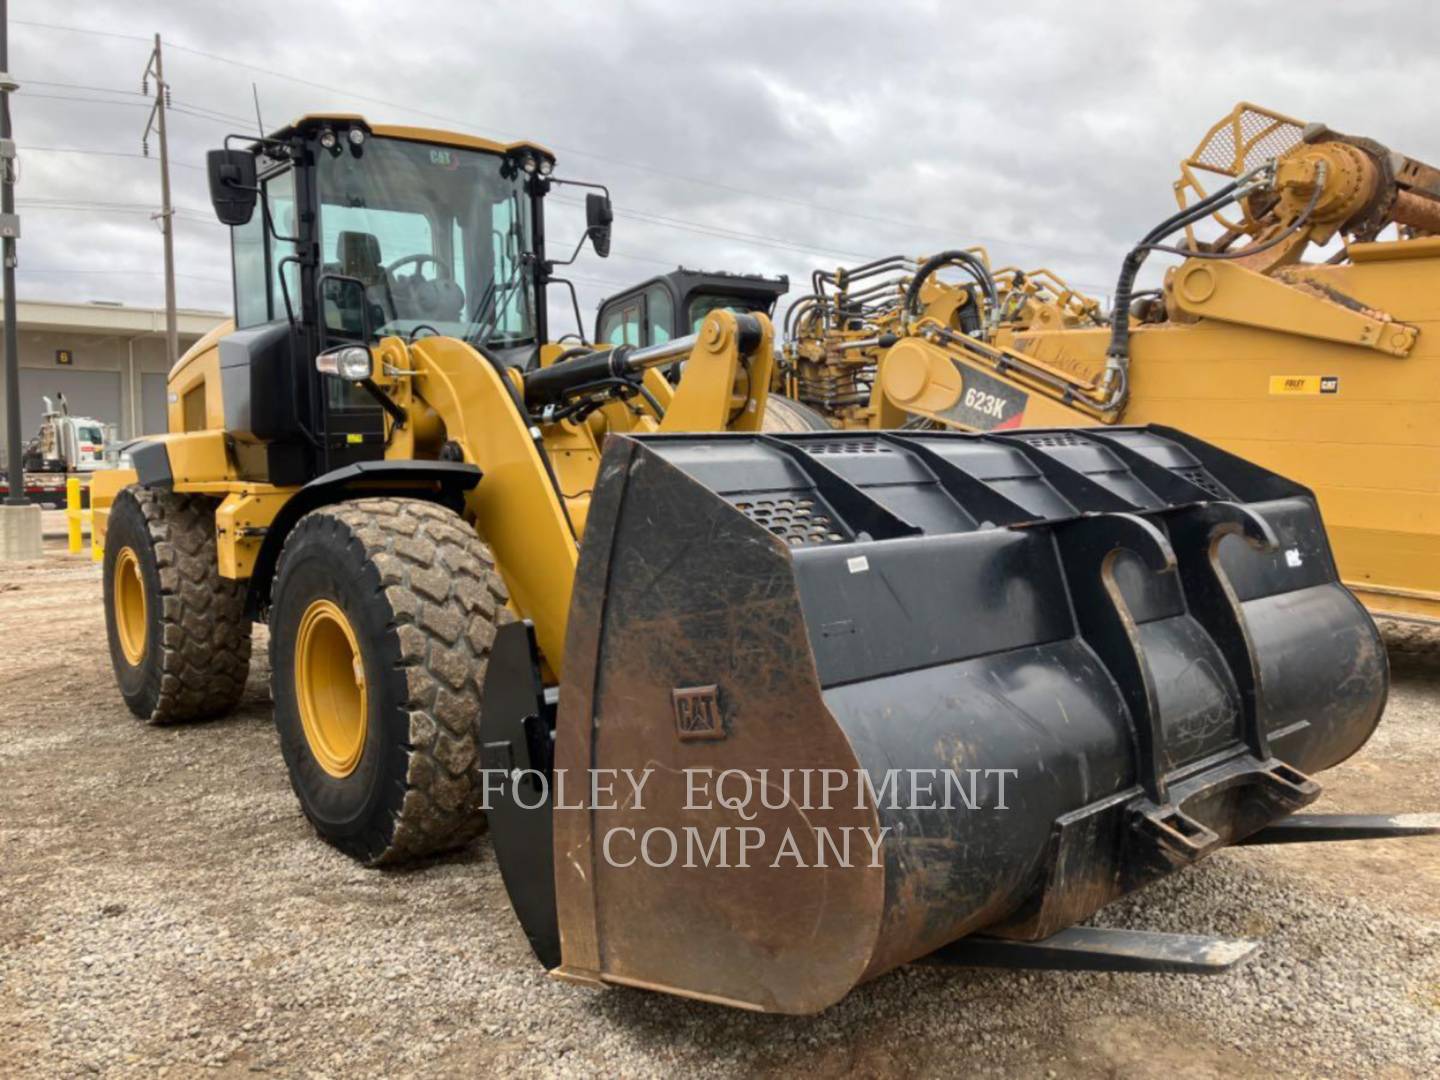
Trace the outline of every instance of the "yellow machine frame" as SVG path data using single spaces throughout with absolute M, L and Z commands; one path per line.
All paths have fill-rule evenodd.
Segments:
M 957 314 L 974 302 L 975 286 L 926 280 L 917 312 L 877 303 L 859 324 L 803 317 L 785 346 L 780 388 L 813 404 L 839 425 L 884 428 L 917 423 L 966 429 L 1158 422 L 1182 428 L 1311 487 L 1319 497 L 1345 582 L 1379 615 L 1440 621 L 1440 331 L 1440 171 L 1382 147 L 1243 102 L 1211 128 L 1182 166 L 1174 191 L 1183 214 L 1207 198 L 1203 173 L 1246 185 L 1230 208 L 1214 211 L 1208 240 L 1186 223 L 1184 261 L 1168 271 L 1158 299 L 1137 300 L 1131 312 L 1124 378 L 1117 382 L 1111 330 L 1096 304 L 1048 272 L 994 271 L 1000 301 L 990 322 L 962 326 Z M 869 399 L 833 406 L 801 392 L 856 371 L 874 373 Z M 999 380 L 1012 406 L 1003 418 L 976 418 L 957 406 Z M 1305 250 L 1339 236 L 1346 246 L 1325 262 L 1301 262 Z M 925 260 L 905 259 L 911 274 Z

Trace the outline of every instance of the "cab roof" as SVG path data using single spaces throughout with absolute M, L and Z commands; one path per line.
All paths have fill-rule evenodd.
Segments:
M 544 146 L 530 141 L 502 142 L 463 133 L 405 125 L 372 124 L 359 114 L 337 113 L 307 113 L 272 134 L 269 138 L 284 139 L 301 130 L 330 124 L 349 126 L 360 125 L 374 135 L 500 154 L 505 154 L 522 149 L 532 149 L 554 159 L 554 153 Z

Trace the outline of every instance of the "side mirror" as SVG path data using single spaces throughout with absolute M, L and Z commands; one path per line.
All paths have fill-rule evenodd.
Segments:
M 368 342 L 371 336 L 373 317 L 366 287 L 362 279 L 331 273 L 321 274 L 318 284 L 325 329 L 347 339 L 357 339 Z
M 258 195 L 256 155 L 245 150 L 231 149 L 220 149 L 207 152 L 207 168 L 212 205 L 220 222 L 231 227 L 246 225 L 251 219 Z
M 587 234 L 591 239 L 596 254 L 603 258 L 610 254 L 611 230 L 614 215 L 612 204 L 607 194 L 591 192 L 586 195 Z

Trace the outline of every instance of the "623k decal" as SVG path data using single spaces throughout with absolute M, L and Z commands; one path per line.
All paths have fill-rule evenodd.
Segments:
M 956 362 L 956 368 L 961 377 L 962 383 L 959 399 L 954 406 L 939 415 L 977 431 L 988 431 L 1019 428 L 1030 396 L 999 379 Z

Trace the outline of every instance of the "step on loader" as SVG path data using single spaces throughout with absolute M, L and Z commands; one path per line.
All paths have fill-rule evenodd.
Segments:
M 133 448 L 134 471 L 98 475 L 94 494 L 111 658 L 125 703 L 151 724 L 200 720 L 233 709 L 246 683 L 252 622 L 267 621 L 279 748 L 303 811 L 323 839 L 367 865 L 389 864 L 466 844 L 489 821 L 496 858 L 521 926 L 544 965 L 571 981 L 648 987 L 754 1009 L 809 1013 L 837 1000 L 856 984 L 909 961 L 1215 971 L 1240 959 L 1249 944 L 1111 934 L 1075 925 L 1113 899 L 1233 843 L 1425 832 L 1432 823 L 1297 818 L 1321 791 L 1313 775 L 1352 755 L 1376 727 L 1388 676 L 1375 626 L 1339 581 L 1314 499 L 1305 488 L 1176 430 L 1156 426 L 995 434 L 765 431 L 773 332 L 764 312 L 711 309 L 694 333 L 649 346 L 548 345 L 546 294 L 564 263 L 545 256 L 543 199 L 561 179 L 545 149 L 322 114 L 209 155 L 212 203 L 233 234 L 236 319 L 196 345 L 169 374 L 170 431 Z M 609 249 L 609 194 L 590 186 L 586 233 L 600 254 Z

